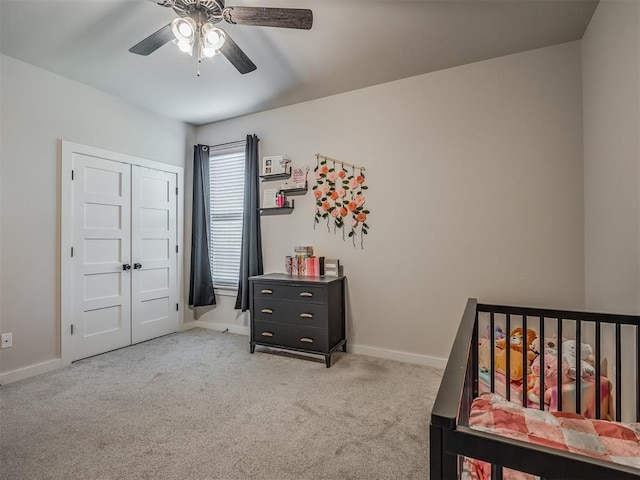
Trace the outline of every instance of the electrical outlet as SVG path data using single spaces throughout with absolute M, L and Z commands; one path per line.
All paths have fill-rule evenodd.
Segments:
M 1 344 L 0 348 L 7 348 L 12 347 L 12 333 L 6 333 L 1 335 Z

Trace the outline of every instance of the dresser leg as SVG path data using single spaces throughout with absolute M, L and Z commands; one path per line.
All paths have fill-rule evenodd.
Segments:
M 345 340 L 342 346 L 342 350 L 343 352 L 347 352 L 347 341 Z
M 255 344 L 252 342 L 250 342 L 250 353 L 253 354 L 255 350 Z
M 329 368 L 330 368 L 331 364 L 331 354 L 327 354 L 329 355 L 325 355 L 325 359 L 326 367 Z

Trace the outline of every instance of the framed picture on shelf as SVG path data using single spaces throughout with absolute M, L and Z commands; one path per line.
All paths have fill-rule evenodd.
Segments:
M 263 160 L 262 171 L 262 175 L 269 175 L 273 174 L 273 160 L 269 157 L 264 157 Z
M 286 173 L 290 171 L 289 164 L 290 160 L 285 154 L 281 156 L 275 156 L 263 157 L 262 166 L 262 176 L 274 175 Z
M 262 204 L 261 208 L 273 208 L 277 207 L 276 198 L 278 193 L 278 189 L 265 189 L 263 192 L 263 197 Z

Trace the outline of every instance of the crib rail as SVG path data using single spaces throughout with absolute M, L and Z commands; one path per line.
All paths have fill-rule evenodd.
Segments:
M 531 473 L 547 480 L 565 478 L 570 471 L 572 478 L 591 479 L 613 478 L 620 479 L 639 479 L 638 470 L 631 467 L 482 432 L 469 428 L 469 414 L 471 403 L 478 393 L 478 360 L 479 314 L 489 314 L 491 345 L 491 365 L 495 365 L 493 333 L 497 315 L 505 315 L 508 335 L 512 317 L 519 317 L 526 336 L 528 321 L 537 321 L 540 329 L 539 334 L 544 340 L 545 319 L 556 319 L 559 328 L 558 339 L 563 337 L 562 325 L 564 320 L 575 321 L 576 338 L 580 341 L 584 322 L 591 322 L 595 329 L 596 357 L 596 389 L 599 398 L 601 324 L 612 324 L 615 329 L 615 351 L 616 419 L 620 420 L 622 365 L 621 350 L 622 336 L 621 325 L 635 325 L 635 361 L 626 367 L 635 370 L 636 385 L 640 384 L 640 316 L 634 316 L 483 304 L 478 304 L 476 299 L 470 298 L 467 302 L 451 351 L 438 394 L 432 411 L 430 427 L 430 476 L 431 480 L 459 478 L 463 456 L 479 459 L 492 464 L 492 478 L 501 479 L 503 467 Z M 580 374 L 576 378 L 576 404 L 580 407 Z M 507 397 L 510 391 L 509 371 L 507 367 L 506 384 Z M 640 420 L 640 401 L 636 401 L 635 415 Z M 491 391 L 495 388 L 495 376 L 492 371 Z M 636 400 L 640 398 L 640 386 L 636 386 Z M 505 364 L 510 365 L 509 347 Z M 523 352 L 523 365 L 526 365 L 526 352 Z M 557 403 L 562 406 L 561 391 Z M 526 389 L 522 399 L 526 405 Z M 596 403 L 598 417 L 600 399 Z M 544 402 L 540 400 L 540 408 L 544 408 Z

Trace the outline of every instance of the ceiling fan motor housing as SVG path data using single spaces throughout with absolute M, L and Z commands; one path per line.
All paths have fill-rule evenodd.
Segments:
M 199 24 L 207 22 L 215 24 L 223 20 L 224 0 L 174 0 L 172 6 L 173 10 L 181 17 L 191 17 Z

